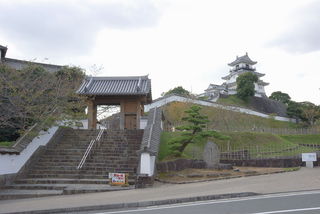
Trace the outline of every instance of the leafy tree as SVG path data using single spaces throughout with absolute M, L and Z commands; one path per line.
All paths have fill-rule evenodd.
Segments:
M 317 120 L 320 119 L 320 106 L 318 106 L 310 102 L 300 102 L 300 103 L 292 101 L 289 101 L 287 111 L 288 116 L 292 117 L 297 118 L 304 122 L 308 125 L 314 125 Z
M 246 72 L 238 76 L 238 77 L 236 81 L 237 85 L 237 95 L 240 99 L 245 100 L 247 100 L 248 97 L 253 96 L 254 96 L 255 92 L 255 87 L 254 82 L 255 84 L 258 80 L 258 77 L 254 74 L 250 72 Z
M 300 104 L 302 108 L 302 112 L 300 117 L 302 121 L 304 121 L 309 125 L 314 125 L 316 121 L 316 120 L 320 118 L 320 107 L 310 102 L 302 102 Z
M 287 112 L 288 116 L 295 118 L 299 118 L 300 120 L 302 112 L 302 108 L 300 104 L 296 102 L 292 101 L 289 101 L 288 103 Z
M 212 137 L 220 139 L 229 139 L 229 137 L 223 135 L 215 131 L 207 131 L 203 130 L 206 126 L 206 124 L 210 121 L 206 118 L 208 117 L 200 114 L 201 107 L 197 106 L 192 106 L 187 110 L 184 112 L 188 115 L 186 117 L 182 118 L 182 120 L 187 122 L 187 125 L 180 126 L 175 129 L 183 131 L 180 136 L 171 139 L 169 142 L 170 147 L 174 156 L 181 156 L 182 153 L 188 144 L 193 143 L 199 142 L 200 140 L 205 139 L 209 137 Z
M 0 65 L 0 133 L 7 133 L 7 130 L 14 130 L 11 135 L 6 135 L 7 140 L 12 140 L 29 128 L 32 125 L 38 122 L 51 121 L 61 119 L 65 119 L 71 115 L 75 115 L 84 112 L 84 106 L 82 100 L 75 94 L 75 90 L 79 87 L 84 77 L 84 73 L 81 69 L 74 67 L 65 67 L 57 72 L 49 72 L 34 64 L 30 63 L 30 65 L 20 70 L 12 69 L 4 65 Z
M 288 104 L 291 99 L 291 97 L 286 93 L 284 93 L 280 91 L 275 91 L 277 92 L 273 92 L 269 98 L 283 103 L 286 104 Z
M 172 89 L 171 89 L 168 91 L 161 94 L 163 96 L 171 94 L 175 94 L 179 95 L 188 96 L 191 94 L 188 90 L 185 89 L 181 86 L 177 86 L 179 87 L 176 87 Z

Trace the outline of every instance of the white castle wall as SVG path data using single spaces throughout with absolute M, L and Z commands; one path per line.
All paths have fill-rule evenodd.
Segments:
M 259 112 L 253 110 L 240 107 L 230 106 L 223 105 L 206 101 L 198 100 L 179 96 L 175 95 L 171 95 L 173 96 L 166 97 L 162 99 L 157 100 L 157 101 L 145 106 L 145 111 L 147 112 L 151 109 L 155 107 L 160 107 L 169 103 L 174 102 L 185 102 L 197 104 L 201 105 L 206 106 L 214 107 L 223 109 L 247 114 L 261 117 L 266 118 L 270 118 L 270 115 Z M 274 116 L 274 119 L 279 121 L 294 122 L 295 122 L 295 120 L 291 118 L 289 118 L 278 116 Z

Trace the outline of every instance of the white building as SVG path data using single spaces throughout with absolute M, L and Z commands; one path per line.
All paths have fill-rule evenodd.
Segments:
M 264 82 L 260 78 L 266 75 L 255 71 L 257 70 L 253 67 L 257 62 L 250 59 L 247 53 L 246 54 L 246 55 L 239 57 L 237 56 L 236 60 L 228 64 L 231 68 L 228 75 L 221 78 L 226 81 L 221 85 L 211 84 L 209 86 L 202 95 L 203 96 L 208 96 L 210 101 L 215 101 L 219 98 L 220 94 L 231 95 L 236 94 L 237 92 L 237 85 L 236 80 L 238 76 L 244 73 L 249 72 L 253 73 L 253 74 L 257 75 L 258 79 L 258 81 L 255 85 L 255 96 L 260 97 L 266 96 L 264 88 L 265 85 L 266 87 L 269 83 Z

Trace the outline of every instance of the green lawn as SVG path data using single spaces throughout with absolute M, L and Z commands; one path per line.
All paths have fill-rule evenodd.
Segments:
M 0 147 L 8 147 L 12 146 L 15 142 L 10 142 L 4 141 L 6 142 L 0 142 Z

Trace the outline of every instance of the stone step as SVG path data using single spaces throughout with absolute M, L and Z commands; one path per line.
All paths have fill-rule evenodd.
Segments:
M 86 149 L 73 148 L 67 149 L 61 149 L 55 148 L 57 149 L 53 149 L 49 148 L 51 149 L 46 149 L 46 153 L 45 151 L 46 154 L 53 153 L 77 153 L 81 152 L 79 153 L 86 151 Z
M 103 168 L 83 167 L 81 170 L 77 170 L 76 168 L 66 170 L 62 169 L 59 170 L 55 169 L 33 169 L 28 172 L 30 176 L 31 175 L 37 175 L 37 174 L 41 175 L 45 174 L 46 175 L 58 175 L 60 176 L 72 174 L 81 175 L 85 174 L 88 175 L 104 175 L 108 173 L 110 171 L 114 171 L 115 169 L 128 172 L 134 172 L 134 167 L 129 165 L 119 165 L 117 166 L 111 166 Z
M 108 176 L 109 172 L 129 173 L 129 184 L 135 184 L 136 170 L 138 166 L 139 158 L 136 152 L 140 147 L 143 131 L 122 131 L 124 130 L 106 132 L 102 137 L 102 141 L 95 145 L 81 170 L 76 169 L 91 140 L 97 135 L 98 131 L 78 130 L 71 130 L 65 133 L 60 142 L 54 145 L 47 147 L 45 153 L 39 157 L 39 161 L 27 171 L 23 178 L 16 180 L 14 185 L 7 186 L 5 190 L 11 190 L 14 192 L 30 191 L 34 193 L 37 191 L 43 191 L 43 193 L 48 193 L 45 191 L 60 191 L 55 194 L 69 194 L 93 192 L 123 190 L 123 188 L 115 187 L 108 186 L 109 181 Z M 39 197 L 41 194 L 34 194 L 30 193 L 29 196 L 20 196 L 24 194 L 15 194 L 19 197 Z
M 58 159 L 62 159 L 66 160 L 73 159 L 81 159 L 83 155 L 83 154 L 66 155 L 57 154 L 53 155 L 55 154 L 46 154 L 40 158 L 43 159 L 54 159 L 52 160 Z
M 0 200 L 16 199 L 50 196 L 74 194 L 87 193 L 99 192 L 116 191 L 134 189 L 134 186 L 132 185 L 125 187 L 117 186 L 113 186 L 106 184 L 16 184 L 9 186 L 5 189 L 0 190 Z
M 138 165 L 138 163 L 137 162 L 133 162 L 123 161 L 125 162 L 116 161 L 106 162 L 108 161 L 103 162 L 103 161 L 98 162 L 86 161 L 84 165 L 86 167 L 102 167 L 100 168 L 106 167 L 104 168 L 111 167 L 116 167 L 123 166 L 127 165 L 131 167 L 137 167 Z
M 34 164 L 34 167 L 47 167 L 51 166 L 62 167 L 74 167 L 78 166 L 79 162 L 71 162 L 67 161 L 63 162 L 59 162 L 45 161 L 40 161 L 42 162 L 38 162 L 35 166 Z
M 107 179 L 108 174 L 106 173 L 104 174 L 97 175 L 83 174 L 27 174 L 26 178 L 46 178 L 50 179 L 55 178 L 61 178 L 78 179 Z
M 48 175 L 40 174 L 28 174 L 26 177 L 26 178 L 39 179 L 39 178 L 44 179 L 54 179 L 58 178 L 65 179 L 106 179 L 107 181 L 108 177 L 108 173 L 110 172 L 105 172 L 105 173 L 98 175 L 78 174 L 46 174 Z M 125 173 L 129 173 L 130 178 L 134 178 L 134 172 L 121 169 L 114 169 L 114 171 L 109 171 L 112 172 Z
M 88 193 L 101 192 L 116 191 L 125 190 L 134 189 L 134 185 L 130 184 L 130 182 L 129 181 L 130 186 L 126 187 L 117 186 L 105 185 L 77 185 L 73 186 L 71 185 L 64 189 L 64 194 L 73 194 Z
M 39 163 L 45 162 L 52 163 L 62 163 L 60 164 L 69 163 L 67 162 L 71 163 L 75 164 L 75 165 L 80 162 L 80 161 L 82 157 L 78 157 L 80 158 L 72 159 L 68 159 L 52 158 L 41 158 L 39 159 Z
M 139 159 L 125 159 L 127 158 L 119 159 L 120 158 L 115 159 L 109 158 L 104 160 L 102 159 L 98 159 L 98 160 L 90 158 L 86 160 L 85 165 L 93 167 L 106 167 L 115 166 L 119 164 L 128 164 L 131 166 L 137 166 L 139 161 Z M 44 169 L 52 167 L 56 168 L 57 167 L 70 167 L 72 170 L 72 167 L 76 167 L 80 163 L 80 159 L 79 161 L 73 160 L 62 160 L 56 159 L 58 160 L 41 160 L 33 167 Z
M 7 186 L 5 186 L 5 189 L 30 189 L 34 190 L 36 189 L 53 190 L 62 190 L 66 188 L 69 184 L 38 184 L 18 183 L 19 184 L 14 184 Z
M 30 178 L 23 178 L 25 179 L 20 179 L 15 181 L 15 183 L 20 184 L 107 184 L 109 183 L 109 179 L 80 179 L 62 178 L 36 178 L 38 179 Z
M 86 163 L 94 163 L 109 164 L 114 163 L 119 164 L 117 163 L 123 164 L 127 163 L 132 162 L 136 163 L 138 160 L 138 158 L 129 158 L 129 159 L 126 157 L 102 157 L 92 158 L 88 157 L 86 160 Z M 64 165 L 64 163 L 72 163 L 75 165 L 81 161 L 82 157 L 76 158 L 57 158 L 59 157 L 53 158 L 48 157 L 44 158 L 41 158 L 39 159 L 39 163 L 61 163 L 61 165 Z
M 52 196 L 61 195 L 63 194 L 63 190 L 29 190 L 11 189 L 4 189 L 0 190 L 0 200 L 19 199 L 24 198 L 39 197 Z
M 129 156 L 127 155 L 133 156 L 137 156 L 136 151 L 128 151 L 124 150 L 120 151 L 101 151 L 91 150 L 91 154 L 95 156 L 111 156 L 124 155 Z M 77 152 L 60 151 L 52 152 L 46 152 L 44 156 L 46 157 L 59 156 L 67 156 L 65 157 L 72 156 L 80 156 L 84 154 L 85 152 L 85 150 L 84 150 L 80 152 Z

